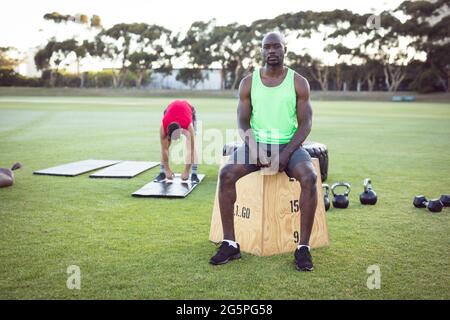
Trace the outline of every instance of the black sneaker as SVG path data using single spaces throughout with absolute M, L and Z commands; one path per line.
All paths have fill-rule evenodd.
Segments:
M 191 179 L 190 179 L 193 184 L 198 184 L 200 182 L 198 177 L 197 174 L 192 173 L 191 175 Z
M 296 249 L 295 254 L 294 252 L 295 260 L 295 266 L 298 271 L 313 271 L 314 267 L 313 268 L 312 257 L 309 251 L 308 247 L 304 246 L 299 249 Z
M 241 258 L 240 252 L 240 248 L 239 244 L 237 244 L 237 248 L 235 248 L 227 242 L 223 241 L 216 254 L 210 259 L 210 263 L 214 265 L 219 265 L 224 264 L 230 261 L 230 260 L 239 259 Z
M 154 180 L 154 182 L 161 182 L 165 180 L 166 178 L 166 176 L 164 172 L 161 172 Z

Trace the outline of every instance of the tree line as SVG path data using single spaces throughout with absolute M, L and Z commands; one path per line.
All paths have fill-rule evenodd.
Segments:
M 272 19 L 257 20 L 249 25 L 238 24 L 218 25 L 215 20 L 194 22 L 185 34 L 176 34 L 162 26 L 144 23 L 120 23 L 108 28 L 102 28 L 100 17 L 94 16 L 90 18 L 84 15 L 72 16 L 55 13 L 46 14 L 43 18 L 57 24 L 79 23 L 94 31 L 95 37 L 89 40 L 73 38 L 62 41 L 51 39 L 36 54 L 34 58 L 37 68 L 43 72 L 41 80 L 48 86 L 58 86 L 63 78 L 60 71 L 62 63 L 72 56 L 78 67 L 86 59 L 109 62 L 111 69 L 102 73 L 78 72 L 70 78 L 77 87 L 99 86 L 98 77 L 108 77 L 108 85 L 115 87 L 134 86 L 139 87 L 148 82 L 152 73 L 156 71 L 168 74 L 172 71 L 174 62 L 182 58 L 188 65 L 178 73 L 177 79 L 187 84 L 195 84 L 205 79 L 202 70 L 215 66 L 220 69 L 222 89 L 236 89 L 241 79 L 261 63 L 260 50 L 262 36 L 267 32 L 276 30 L 284 34 L 288 41 L 287 65 L 308 78 L 313 90 L 349 90 L 362 91 L 385 90 L 389 91 L 412 90 L 423 92 L 448 91 L 450 79 L 450 0 L 437 0 L 433 2 L 425 1 L 404 1 L 396 8 L 378 15 L 354 13 L 348 10 L 337 10 L 320 12 L 308 11 L 282 14 Z M 305 41 L 313 36 L 318 37 L 324 45 L 324 53 L 334 57 L 332 65 L 313 55 L 307 46 L 299 51 L 290 50 L 290 43 Z

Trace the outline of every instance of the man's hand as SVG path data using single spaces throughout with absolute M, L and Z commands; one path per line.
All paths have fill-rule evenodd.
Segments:
M 288 151 L 284 150 L 280 153 L 275 153 L 271 156 L 270 169 L 273 172 L 282 172 L 286 169 L 290 159 L 291 155 Z
M 250 148 L 249 146 L 249 159 L 251 164 L 256 164 L 257 167 L 269 167 L 271 162 L 265 150 L 264 150 L 260 147 L 254 148 Z
M 278 156 L 279 165 L 278 166 L 278 171 L 281 172 L 285 170 L 286 169 L 290 159 L 291 155 L 287 150 L 283 150 Z
M 259 147 L 259 152 L 257 161 L 257 165 L 260 167 L 269 167 L 271 164 L 271 158 L 268 157 L 267 152 L 268 151 L 261 147 Z

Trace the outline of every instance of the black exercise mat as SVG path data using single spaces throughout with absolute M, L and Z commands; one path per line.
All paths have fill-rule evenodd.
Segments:
M 144 186 L 140 189 L 133 193 L 132 195 L 136 197 L 155 197 L 178 198 L 183 198 L 187 196 L 202 181 L 205 176 L 204 174 L 197 174 L 200 182 L 196 184 L 192 183 L 189 179 L 187 182 L 182 182 L 181 177 L 178 173 L 174 178 L 172 182 L 163 181 L 159 182 L 152 181 Z
M 120 160 L 98 160 L 88 159 L 90 160 L 85 160 L 66 164 L 62 165 L 41 170 L 35 171 L 32 173 L 39 175 L 69 176 L 73 177 L 78 175 L 98 169 L 113 165 L 120 162 Z
M 91 178 L 132 178 L 143 172 L 148 170 L 160 164 L 157 162 L 133 161 L 123 161 L 119 163 L 96 172 L 90 175 Z

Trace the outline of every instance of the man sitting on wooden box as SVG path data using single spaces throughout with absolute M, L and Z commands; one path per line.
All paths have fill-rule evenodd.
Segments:
M 310 133 L 312 124 L 312 110 L 309 97 L 310 90 L 308 81 L 296 72 L 284 66 L 284 57 L 286 53 L 286 45 L 283 35 L 271 31 L 263 38 L 261 51 L 265 65 L 243 79 L 240 84 L 238 110 L 238 125 L 240 134 L 245 143 L 234 152 L 229 161 L 222 169 L 220 173 L 219 196 L 219 204 L 223 229 L 224 239 L 217 253 L 210 259 L 210 263 L 214 265 L 224 264 L 231 260 L 240 258 L 240 246 L 235 241 L 234 218 L 234 204 L 236 200 L 236 183 L 241 177 L 265 167 L 277 172 L 285 171 L 288 176 L 296 179 L 301 184 L 300 207 L 302 216 L 301 221 L 301 238 L 298 246 L 294 253 L 296 269 L 300 271 L 313 271 L 313 266 L 309 243 L 317 203 L 316 172 L 308 152 L 302 148 L 302 144 Z

